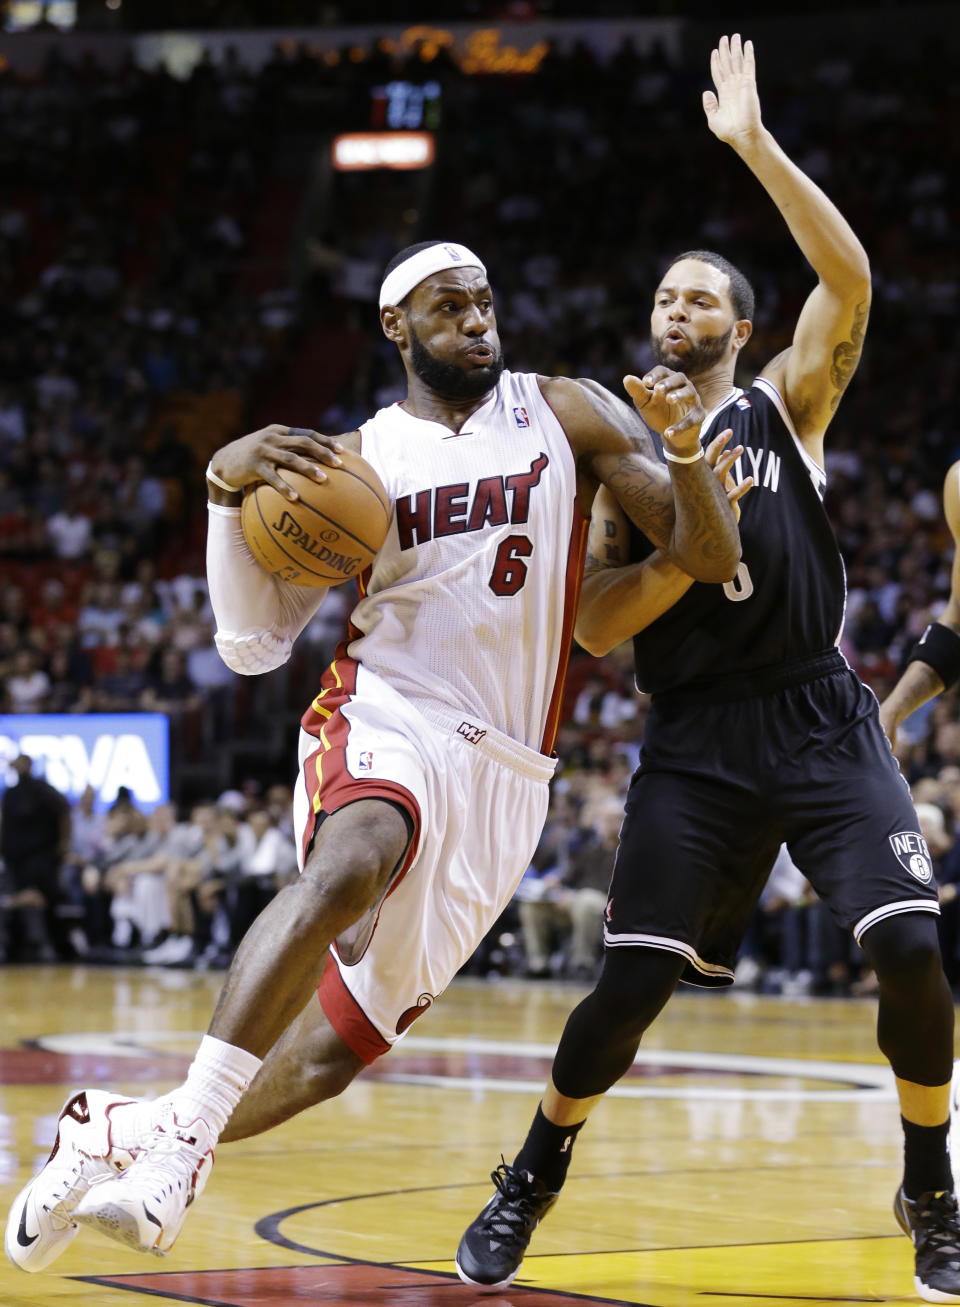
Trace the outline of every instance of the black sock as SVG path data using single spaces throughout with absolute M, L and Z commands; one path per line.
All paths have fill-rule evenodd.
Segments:
M 901 1115 L 901 1122 L 904 1134 L 904 1174 L 903 1185 L 905 1196 L 914 1201 L 923 1194 L 930 1192 L 952 1191 L 954 1187 L 948 1144 L 949 1120 L 938 1126 L 926 1127 L 907 1121 Z
M 569 1126 L 558 1126 L 547 1120 L 539 1105 L 526 1139 L 514 1162 L 516 1168 L 529 1172 L 544 1183 L 551 1192 L 558 1192 L 564 1183 L 571 1159 L 573 1143 L 584 1122 Z

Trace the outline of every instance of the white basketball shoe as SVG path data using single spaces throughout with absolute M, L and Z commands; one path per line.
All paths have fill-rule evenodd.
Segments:
M 50 1156 L 38 1174 L 19 1193 L 11 1206 L 5 1230 L 5 1251 L 10 1262 L 21 1270 L 35 1272 L 43 1270 L 63 1253 L 80 1231 L 74 1217 L 75 1208 L 92 1186 L 116 1175 L 133 1162 L 135 1152 L 114 1146 L 112 1141 L 110 1113 L 115 1107 L 136 1101 L 100 1090 L 90 1089 L 76 1094 L 69 1099 L 59 1114 L 57 1134 Z
M 171 1248 L 183 1225 L 188 1209 L 203 1190 L 213 1165 L 212 1130 L 201 1118 L 184 1125 L 176 1119 L 172 1105 L 166 1104 L 158 1125 L 145 1139 L 136 1160 L 121 1174 L 89 1189 L 75 1210 L 75 1220 L 136 1250 L 163 1255 Z

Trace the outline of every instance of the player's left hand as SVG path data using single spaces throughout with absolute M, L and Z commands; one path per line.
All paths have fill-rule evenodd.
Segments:
M 726 429 L 713 438 L 705 449 L 705 457 L 724 487 L 729 502 L 733 508 L 736 519 L 740 520 L 740 511 L 739 500 L 754 486 L 754 477 L 748 476 L 738 483 L 732 475 L 732 468 L 745 451 L 742 445 L 726 448 L 733 435 L 732 429 Z
M 680 457 L 694 455 L 699 447 L 700 427 L 706 415 L 695 386 L 684 374 L 658 365 L 645 374 L 642 379 L 632 375 L 625 376 L 623 384 L 647 425 L 660 434 L 666 449 Z
M 703 93 L 702 101 L 709 128 L 718 138 L 736 148 L 750 140 L 761 128 L 761 113 L 756 84 L 755 63 L 753 43 L 749 40 L 742 44 L 740 35 L 736 34 L 731 38 L 723 36 L 711 54 L 710 67 L 716 90 L 708 90 Z

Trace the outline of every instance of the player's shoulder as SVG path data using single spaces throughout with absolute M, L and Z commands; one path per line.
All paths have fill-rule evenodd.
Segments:
M 943 507 L 946 520 L 954 539 L 960 541 L 960 461 L 956 461 L 949 468 L 945 476 L 943 488 Z
M 772 418 L 787 429 L 789 433 L 794 434 L 795 428 L 781 387 L 777 383 L 776 377 L 768 374 L 766 368 L 748 384 L 738 386 L 722 406 L 722 411 L 728 414 L 739 413 L 748 424 L 766 423 Z
M 588 378 L 575 378 L 563 376 L 546 377 L 538 375 L 537 380 L 543 396 L 554 410 L 569 435 L 579 428 L 596 426 L 598 422 L 619 430 L 627 429 L 632 433 L 647 432 L 635 410 L 629 403 L 615 395 L 600 383 Z

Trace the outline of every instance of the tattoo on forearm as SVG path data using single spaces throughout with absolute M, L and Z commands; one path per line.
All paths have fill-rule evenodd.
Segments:
M 645 532 L 656 546 L 668 545 L 675 517 L 674 506 L 672 496 L 656 478 L 638 465 L 635 458 L 625 455 L 620 458 L 617 472 L 607 482 L 608 487 L 636 526 Z
M 618 545 L 605 545 L 605 557 L 607 562 L 619 565 L 622 562 L 621 551 Z
M 867 301 L 861 301 L 854 310 L 854 319 L 850 332 L 850 339 L 839 343 L 834 350 L 830 373 L 830 378 L 835 391 L 831 399 L 831 409 L 836 409 L 858 363 L 862 351 L 867 317 Z
M 678 526 L 693 543 L 704 560 L 711 560 L 726 553 L 729 546 L 727 526 L 717 514 L 718 498 L 724 493 L 716 477 L 712 476 L 707 479 L 691 478 L 692 485 L 686 487 L 681 503 L 678 498 Z
M 615 536 L 617 528 L 615 522 L 608 518 L 609 519 L 604 519 L 604 529 L 605 537 L 609 539 Z

